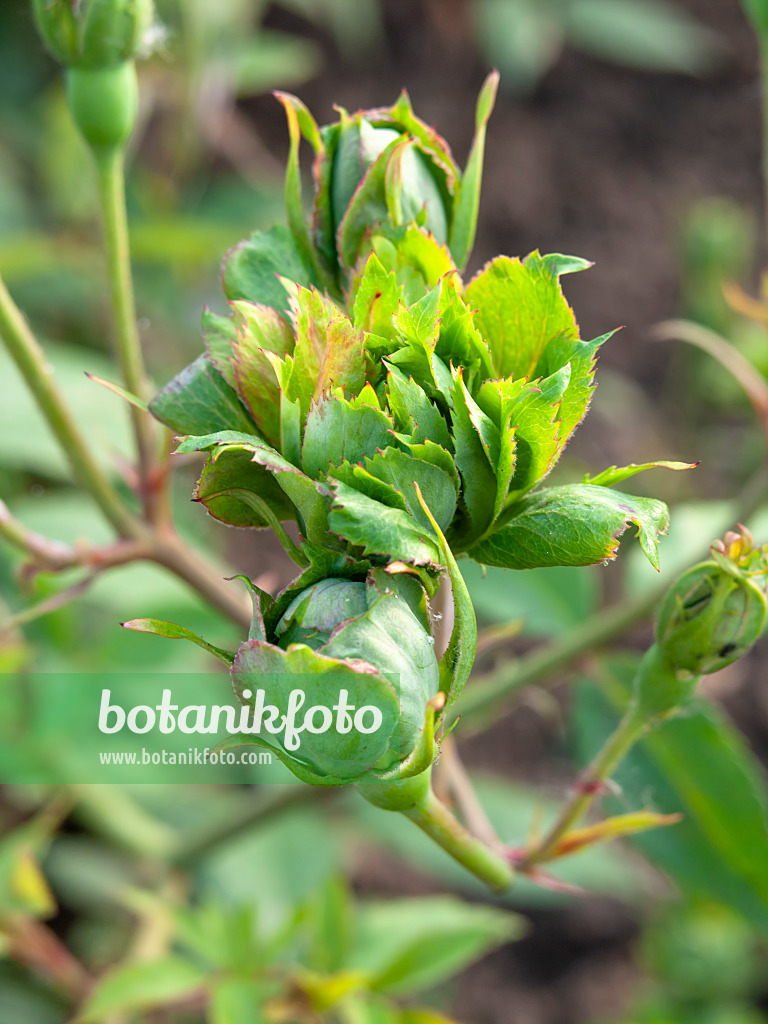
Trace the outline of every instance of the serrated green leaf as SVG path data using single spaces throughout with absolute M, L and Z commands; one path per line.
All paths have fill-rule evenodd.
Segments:
M 393 326 L 408 342 L 415 346 L 422 346 L 428 353 L 434 351 L 439 331 L 439 309 L 442 290 L 441 282 L 409 307 L 401 303 L 392 320 Z
M 330 505 L 330 491 L 320 483 L 309 478 L 285 458 L 256 436 L 234 431 L 223 431 L 199 437 L 188 437 L 182 440 L 177 449 L 178 454 L 195 451 L 216 451 L 215 459 L 227 458 L 239 450 L 250 451 L 252 460 L 273 474 L 277 483 L 297 509 L 303 534 L 312 542 L 327 542 L 327 511 Z
M 222 281 L 226 297 L 231 300 L 243 299 L 272 307 L 282 313 L 287 313 L 289 307 L 288 293 L 279 278 L 284 278 L 306 287 L 318 283 L 304 261 L 290 232 L 284 226 L 276 226 L 265 232 L 258 232 L 240 243 L 226 255 L 222 267 Z
M 404 288 L 403 300 L 408 304 L 415 302 L 440 282 L 446 275 L 454 273 L 457 269 L 447 247 L 441 244 L 417 225 L 412 224 L 403 228 L 390 230 L 386 237 L 375 233 L 371 239 L 372 248 L 388 272 L 394 271 L 398 284 Z
M 362 332 L 355 329 L 348 318 L 340 317 L 328 323 L 325 342 L 325 351 L 319 371 L 315 393 L 317 397 L 332 388 L 341 388 L 354 396 L 361 392 L 366 382 L 364 354 Z
M 558 280 L 540 260 L 532 262 L 501 256 L 493 260 L 475 277 L 466 290 L 466 301 L 476 310 L 475 323 L 489 347 L 498 377 L 532 377 L 537 375 L 537 366 L 551 340 L 562 337 L 577 339 L 578 331 L 574 316 L 564 297 Z
M 435 351 L 446 363 L 462 367 L 470 390 L 474 390 L 475 381 L 479 382 L 495 376 L 490 353 L 486 344 L 475 324 L 473 314 L 460 294 L 452 288 L 446 288 L 443 293 L 448 297 L 441 311 L 440 333 Z
M 370 474 L 388 484 L 402 496 L 409 514 L 428 531 L 431 526 L 416 496 L 415 483 L 419 486 L 426 503 L 441 529 L 446 530 L 452 521 L 456 509 L 458 494 L 453 476 L 437 466 L 418 459 L 398 449 L 390 448 L 366 460 L 365 466 Z
M 699 463 L 689 464 L 679 462 L 657 461 L 644 464 L 632 464 L 622 467 L 612 466 L 593 477 L 585 476 L 582 483 L 611 487 L 639 473 L 656 468 L 662 468 L 679 471 L 695 468 Z
M 493 522 L 495 502 L 491 499 L 496 495 L 497 483 L 496 475 L 489 456 L 491 437 L 486 437 L 485 446 L 476 428 L 470 409 L 470 402 L 476 411 L 474 420 L 478 420 L 477 412 L 482 412 L 466 391 L 461 376 L 457 374 L 453 394 L 453 439 L 455 450 L 455 461 L 462 478 L 462 494 L 470 520 L 470 527 L 465 533 L 468 543 L 483 534 Z M 496 429 L 496 460 L 500 451 L 500 439 Z M 482 425 L 494 427 L 492 421 L 486 416 Z
M 651 799 L 655 808 L 667 812 L 681 812 L 684 820 L 672 830 L 662 830 L 634 837 L 631 841 L 687 893 L 707 899 L 718 898 L 768 934 L 768 794 L 764 772 L 734 727 L 716 707 L 695 699 L 682 714 L 663 722 L 636 745 L 614 775 L 623 792 L 620 808 L 643 806 Z M 601 680 L 605 692 L 600 692 L 592 682 L 579 688 L 575 723 L 579 757 L 585 764 L 613 728 L 628 699 L 637 658 L 606 659 Z
M 444 448 L 451 448 L 450 432 L 446 420 L 421 387 L 411 378 L 406 377 L 395 368 L 389 372 L 387 395 L 390 409 L 394 416 L 399 430 L 408 435 L 412 443 L 418 444 L 429 440 Z
M 430 535 L 407 513 L 388 507 L 341 483 L 334 483 L 333 487 L 335 494 L 334 503 L 329 518 L 330 529 L 352 544 L 363 548 L 365 555 L 383 555 L 391 561 L 400 561 L 417 565 L 440 565 L 441 559 L 437 545 Z
M 505 412 L 509 413 L 510 427 L 514 429 L 515 451 L 515 461 L 514 472 L 509 482 L 509 502 L 519 499 L 547 475 L 558 459 L 564 443 L 561 439 L 559 414 L 561 401 L 570 381 L 570 364 L 566 364 L 563 368 L 544 380 L 538 381 L 524 391 L 516 398 L 505 404 Z
M 201 355 L 161 389 L 149 403 L 149 410 L 156 418 L 180 434 L 203 435 L 222 430 L 232 430 L 252 433 L 255 428 L 253 421 L 235 392 L 213 366 L 205 355 Z
M 490 536 L 470 549 L 469 555 L 479 563 L 506 568 L 524 569 L 556 565 L 571 566 L 587 565 L 608 560 L 616 556 L 619 536 L 632 524 L 637 527 L 640 545 L 651 563 L 658 569 L 658 534 L 667 530 L 668 510 L 663 503 L 654 499 L 631 496 L 603 488 L 582 484 L 546 489 L 528 496 L 509 510 L 510 519 Z
M 273 445 L 279 443 L 280 433 L 279 401 L 280 392 L 274 368 L 266 353 L 272 353 L 278 357 L 292 353 L 294 346 L 294 338 L 289 326 L 278 312 L 271 307 L 243 301 L 234 301 L 229 304 L 233 310 L 236 338 L 232 353 L 234 376 L 234 386 L 240 398 L 248 409 L 261 434 Z
M 354 313 L 353 318 L 355 327 L 376 335 L 387 337 L 391 334 L 392 317 L 397 310 L 402 296 L 402 289 L 397 283 L 394 272 L 386 270 L 375 253 L 371 252 L 364 264 L 363 269 L 354 275 L 350 290 L 350 300 Z
M 358 905 L 358 929 L 350 966 L 373 973 L 372 988 L 397 996 L 415 993 L 434 986 L 452 976 L 491 948 L 520 937 L 524 930 L 522 919 L 499 909 L 468 904 L 453 897 L 440 896 L 362 904 Z
M 559 439 L 562 445 L 566 443 L 573 431 L 585 415 L 594 391 L 594 375 L 597 350 L 617 332 L 612 331 L 590 341 L 585 341 L 564 337 L 555 338 L 547 347 L 536 368 L 537 375 L 545 378 L 553 375 L 566 365 L 570 365 L 570 380 L 560 403 L 559 417 L 560 421 Z
M 195 644 L 214 656 L 227 665 L 231 665 L 234 660 L 234 654 L 217 647 L 207 642 L 203 638 L 184 627 L 173 623 L 152 619 L 135 619 L 121 623 L 124 628 L 140 632 L 148 633 L 170 639 L 185 639 Z
M 302 453 L 302 465 L 306 473 L 313 478 L 319 478 L 327 474 L 330 465 L 337 465 L 344 461 L 352 463 L 360 462 L 368 456 L 373 456 L 379 448 L 386 448 L 391 442 L 392 421 L 383 411 L 368 404 L 355 405 L 338 396 L 324 396 L 311 406 L 306 423 Z
M 290 311 L 296 337 L 295 351 L 289 379 L 282 381 L 282 389 L 289 401 L 299 400 L 302 418 L 306 417 L 311 400 L 316 394 L 320 368 L 325 352 L 327 331 L 332 320 L 344 318 L 341 310 L 329 299 L 314 288 L 309 289 L 298 286 L 285 282 L 291 288 Z
M 162 1007 L 196 992 L 204 985 L 207 979 L 206 973 L 190 961 L 174 955 L 166 955 L 150 961 L 133 962 L 113 970 L 99 980 L 76 1018 L 77 1024 L 99 1024 L 104 1018 L 117 1013 L 136 1013 Z

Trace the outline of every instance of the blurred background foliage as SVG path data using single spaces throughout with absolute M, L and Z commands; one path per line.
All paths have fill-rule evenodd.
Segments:
M 638 481 L 673 504 L 672 530 L 663 547 L 664 579 L 697 558 L 739 511 L 738 496 L 764 462 L 764 439 L 739 385 L 705 352 L 649 342 L 649 325 L 682 316 L 723 335 L 749 360 L 759 380 L 768 373 L 765 327 L 725 300 L 724 281 L 753 290 L 765 251 L 760 170 L 760 93 L 755 46 L 736 0 L 162 0 L 156 55 L 141 68 L 142 109 L 128 176 L 131 233 L 141 331 L 150 368 L 160 384 L 197 352 L 202 307 L 223 308 L 217 277 L 220 256 L 246 234 L 282 218 L 282 173 L 288 138 L 271 89 L 295 90 L 324 121 L 334 100 L 352 108 L 390 102 L 403 85 L 464 159 L 472 128 L 472 101 L 487 65 L 499 66 L 505 91 L 490 127 L 486 184 L 474 268 L 497 252 L 572 251 L 598 263 L 566 289 L 588 336 L 627 324 L 601 359 L 594 410 L 558 469 L 564 478 L 657 455 L 703 463 L 699 471 Z M 449 1016 L 473 1024 L 755 1024 L 768 1012 L 768 835 L 763 764 L 768 756 L 768 701 L 761 669 L 765 643 L 747 660 L 708 681 L 708 704 L 667 725 L 624 766 L 614 806 L 685 812 L 685 824 L 622 847 L 598 847 L 565 863 L 559 877 L 590 892 L 582 900 L 522 883 L 503 900 L 492 900 L 416 832 L 346 795 L 320 800 L 309 789 L 232 787 L 38 790 L 6 787 L 0 805 L 0 923 L 9 957 L 0 964 L 0 1021 L 58 1024 L 104 970 L 80 1020 L 246 1024 L 326 1020 L 354 1024 L 435 1024 Z M 0 3 L 0 271 L 37 330 L 80 423 L 107 464 L 126 456 L 129 442 L 125 408 L 82 373 L 113 379 L 94 185 L 85 151 L 67 115 L 58 73 L 37 42 L 26 0 Z M 486 730 L 459 727 L 459 744 L 490 817 L 505 840 L 523 844 L 532 819 L 547 815 L 610 727 L 646 627 L 631 630 L 620 656 L 587 658 L 577 688 L 528 687 Z M 175 580 L 153 567 L 135 566 L 102 576 L 82 600 L 0 638 L 0 669 L 113 671 L 149 667 L 177 673 L 212 667 L 200 651 L 119 630 L 117 622 L 138 615 L 180 621 L 224 647 L 236 643 L 236 631 Z M 533 647 L 583 629 L 602 608 L 648 590 L 656 576 L 628 545 L 618 566 L 585 570 L 466 571 L 484 633 L 482 668 L 499 671 Z M 0 351 L 0 496 L 28 527 L 68 542 L 107 540 L 98 514 L 77 491 L 7 356 Z M 287 581 L 291 566 L 261 537 L 221 528 L 189 502 L 195 463 L 175 472 L 175 512 L 184 535 L 273 591 Z M 17 555 L 0 548 L 0 617 L 53 594 L 68 578 L 20 580 Z M 759 501 L 749 524 L 759 542 L 768 540 L 768 506 Z M 50 975 L 45 943 L 56 942 L 62 973 Z

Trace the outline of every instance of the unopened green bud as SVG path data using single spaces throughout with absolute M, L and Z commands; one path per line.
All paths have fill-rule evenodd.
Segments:
M 406 143 L 410 136 L 396 127 L 375 127 L 364 115 L 360 114 L 353 119 L 342 122 L 339 140 L 333 163 L 331 200 L 335 230 L 341 225 L 355 193 L 375 161 L 391 146 L 391 175 L 396 177 L 396 194 L 392 199 L 399 207 L 399 223 L 406 223 L 422 218 L 424 226 L 442 245 L 448 238 L 448 214 L 445 200 L 439 189 L 430 162 L 435 158 L 417 148 L 413 142 L 398 148 L 393 146 L 399 139 Z
M 439 689 L 439 671 L 429 627 L 424 591 L 416 580 L 375 568 L 363 582 L 330 577 L 308 587 L 292 599 L 273 630 L 267 630 L 259 614 L 249 640 L 241 646 L 232 668 L 235 690 L 249 704 L 263 679 L 267 680 L 270 702 L 286 715 L 299 678 L 303 679 L 308 706 L 316 701 L 331 710 L 342 703 L 342 691 L 347 693 L 349 713 L 368 707 L 378 723 L 373 733 L 340 726 L 338 717 L 323 732 L 303 731 L 300 747 L 278 751 L 287 765 L 303 780 L 320 784 L 370 783 L 375 786 L 399 783 L 402 778 L 422 773 L 432 761 L 435 697 Z
M 139 56 L 143 50 L 153 22 L 154 12 L 152 0 L 33 0 L 36 23 L 46 47 L 57 60 L 69 67 L 97 69 L 108 68 Z
M 66 75 L 66 90 L 69 107 L 76 125 L 87 143 L 95 151 L 108 151 L 125 145 L 132 134 L 138 108 L 138 87 L 135 65 L 130 61 L 109 68 L 97 69 L 74 67 L 68 69 Z
M 739 534 L 731 533 L 711 547 L 712 559 L 693 567 L 683 574 L 669 590 L 661 607 L 656 626 L 656 641 L 674 667 L 699 675 L 718 671 L 743 656 L 759 637 L 765 627 L 768 614 L 765 590 L 767 564 L 764 549 L 753 550 L 749 536 L 743 528 Z

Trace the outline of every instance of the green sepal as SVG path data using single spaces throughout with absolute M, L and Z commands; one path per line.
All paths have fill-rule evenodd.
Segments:
M 201 637 L 185 627 L 172 623 L 154 619 L 135 619 L 121 623 L 121 627 L 135 631 L 148 633 L 170 639 L 183 639 L 193 643 L 226 664 L 231 666 L 236 656 L 230 652 L 210 644 Z
M 465 267 L 474 244 L 479 206 L 487 125 L 494 107 L 499 79 L 499 72 L 493 71 L 486 77 L 477 101 L 475 115 L 475 133 L 466 168 L 460 184 L 454 208 L 450 236 L 449 245 L 453 258 L 460 269 Z
M 222 431 L 203 436 L 186 437 L 180 442 L 176 453 L 181 454 L 194 451 L 207 451 L 222 447 L 230 451 L 246 450 L 252 452 L 252 460 L 274 474 L 277 483 L 297 509 L 302 531 L 309 541 L 315 543 L 328 543 L 328 528 L 327 513 L 330 506 L 331 492 L 322 483 L 310 479 L 275 450 L 256 436 L 232 431 Z M 218 454 L 217 459 L 229 452 L 225 451 Z
M 696 468 L 699 463 L 689 464 L 671 461 L 657 461 L 643 464 L 632 464 L 622 467 L 613 466 L 592 477 L 587 474 L 581 482 L 599 486 L 612 487 L 637 474 L 656 468 L 663 468 L 678 471 Z
M 280 737 L 275 736 L 274 749 L 282 751 L 291 770 L 296 765 L 315 774 L 330 776 L 335 780 L 351 781 L 362 776 L 389 755 L 391 741 L 398 741 L 397 730 L 400 708 L 396 689 L 375 666 L 356 656 L 345 660 L 333 654 L 315 650 L 303 644 L 295 644 L 284 650 L 272 644 L 250 640 L 242 644 L 232 666 L 232 677 L 238 699 L 252 707 L 254 697 L 244 699 L 243 690 L 268 689 L 270 703 L 286 713 L 290 694 L 297 686 L 297 675 L 312 675 L 314 688 L 305 696 L 309 704 L 320 704 L 330 709 L 338 702 L 340 677 L 349 681 L 348 690 L 354 706 L 373 705 L 382 713 L 382 725 L 375 732 L 366 734 L 354 729 L 345 734 L 337 731 L 334 723 L 328 731 L 320 733 L 301 732 L 300 746 L 296 751 L 286 750 Z
M 417 486 L 417 495 L 436 535 L 451 585 L 454 607 L 454 625 L 448 645 L 439 663 L 440 691 L 445 694 L 445 708 L 450 707 L 458 698 L 472 670 L 477 650 L 477 624 L 473 604 L 466 583 L 449 546 L 440 528 Z
M 253 613 L 251 625 L 249 628 L 248 639 L 267 641 L 267 636 L 265 626 L 265 617 L 273 606 L 275 599 L 268 593 L 257 586 L 247 575 L 238 574 L 229 578 L 233 581 L 239 580 L 245 583 L 251 596 L 253 605 Z

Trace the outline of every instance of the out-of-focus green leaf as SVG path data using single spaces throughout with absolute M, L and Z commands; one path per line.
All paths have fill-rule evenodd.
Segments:
M 569 39 L 584 50 L 620 63 L 655 71 L 672 71 L 699 74 L 711 68 L 717 55 L 716 38 L 675 5 L 654 0 L 573 0 L 567 7 L 566 22 Z
M 599 589 L 598 580 L 594 570 L 587 567 L 553 567 L 518 573 L 491 567 L 483 571 L 481 565 L 464 559 L 460 564 L 479 618 L 483 623 L 495 625 L 520 620 L 526 633 L 542 636 L 558 635 L 562 631 L 586 621 L 597 608 Z
M 262 984 L 251 979 L 225 976 L 214 981 L 211 987 L 207 1022 L 211 1024 L 249 1024 L 261 1024 L 265 1019 L 263 1012 L 264 993 Z
M 114 367 L 103 355 L 81 347 L 45 341 L 44 346 L 46 358 L 54 370 L 58 386 L 65 395 L 76 421 L 90 441 L 97 457 L 107 465 L 115 451 L 125 456 L 130 450 L 128 413 L 121 399 L 103 390 L 86 377 L 86 370 L 108 378 L 115 373 Z M 0 406 L 0 465 L 33 471 L 58 480 L 71 480 L 71 471 L 42 418 L 24 382 L 4 347 L 0 343 L 0 379 L 3 385 L 3 400 Z M 19 427 L 23 423 L 23 443 L 19 443 Z
M 151 961 L 131 963 L 115 969 L 100 979 L 76 1019 L 77 1024 L 99 1024 L 106 1017 L 114 1013 L 140 1012 L 164 1006 L 174 1001 L 191 995 L 202 987 L 206 980 L 206 973 L 190 961 L 174 955 L 166 955 Z
M 652 803 L 654 808 L 666 813 L 682 812 L 685 819 L 672 830 L 662 829 L 635 837 L 632 842 L 688 893 L 717 898 L 734 908 L 763 930 L 768 932 L 768 801 L 764 773 L 734 728 L 712 705 L 695 700 L 679 715 L 656 728 L 629 755 L 614 775 L 624 791 L 620 809 Z M 580 687 L 575 726 L 580 761 L 590 760 L 614 726 L 621 709 L 626 703 L 637 659 L 604 661 L 606 696 L 592 685 Z
M 509 521 L 485 540 L 470 549 L 469 555 L 480 563 L 504 568 L 525 569 L 547 566 L 585 566 L 614 558 L 618 548 L 618 538 L 631 524 L 636 526 L 642 550 L 656 569 L 659 565 L 657 535 L 666 530 L 669 515 L 665 504 L 654 499 L 632 496 L 604 488 L 582 484 L 546 489 L 534 493 L 512 507 Z
M 488 62 L 500 70 L 502 87 L 527 88 L 537 81 L 558 56 L 563 44 L 563 29 L 556 10 L 538 0 L 520 0 L 512 4 L 507 0 L 480 0 L 474 6 L 479 41 Z
M 410 994 L 433 986 L 453 975 L 490 948 L 520 937 L 525 928 L 522 919 L 505 911 L 486 906 L 474 906 L 448 896 L 369 903 L 358 905 L 358 924 L 354 948 L 349 965 L 372 974 L 371 987 L 395 995 Z
M 285 88 L 301 84 L 316 74 L 321 64 L 321 54 L 318 47 L 313 42 L 280 32 L 261 29 L 258 36 L 236 41 L 222 61 L 225 73 L 232 76 L 237 96 L 251 96 L 270 91 L 276 87 Z

